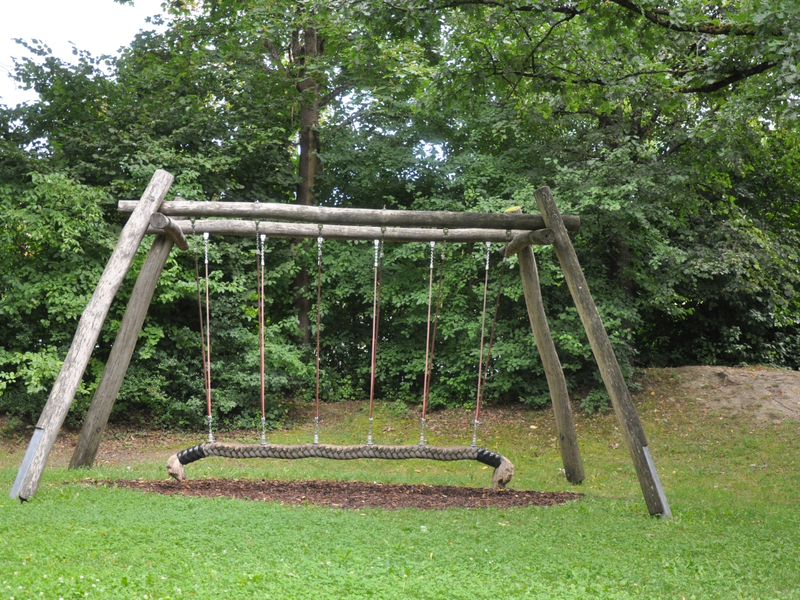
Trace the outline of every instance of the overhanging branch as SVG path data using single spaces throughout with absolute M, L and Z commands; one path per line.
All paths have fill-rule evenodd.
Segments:
M 777 65 L 778 61 L 767 61 L 748 68 L 735 71 L 730 75 L 718 81 L 696 86 L 679 88 L 677 91 L 681 93 L 709 93 L 717 91 L 730 85 L 754 75 L 762 73 Z
M 627 0 L 609 0 L 619 6 L 644 17 L 656 25 L 673 31 L 701 33 L 712 35 L 722 35 L 751 36 L 755 35 L 755 29 L 752 25 L 703 23 L 689 25 L 677 23 L 669 19 L 670 14 L 668 10 L 659 9 L 653 10 L 645 9 Z
M 705 22 L 693 24 L 680 23 L 670 19 L 671 13 L 665 9 L 646 9 L 628 0 L 606 0 L 645 18 L 657 26 L 673 31 L 699 33 L 711 35 L 755 36 L 756 28 L 751 24 L 746 24 Z M 501 0 L 454 0 L 430 6 L 417 6 L 417 10 L 441 10 L 473 5 L 502 8 L 517 12 L 541 12 L 550 11 L 575 16 L 583 14 L 583 10 L 579 9 L 576 3 L 557 4 L 556 6 L 548 7 L 541 4 L 527 4 L 520 6 L 510 5 Z

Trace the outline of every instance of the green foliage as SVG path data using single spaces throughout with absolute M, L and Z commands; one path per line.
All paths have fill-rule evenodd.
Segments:
M 299 3 L 281 0 L 228 0 L 204 4 L 168 2 L 163 33 L 144 32 L 118 57 L 93 57 L 79 50 L 72 65 L 51 56 L 45 45 L 33 41 L 14 71 L 19 82 L 40 92 L 41 102 L 0 110 L 0 200 L 3 209 L 1 306 L 0 409 L 34 418 L 120 226 L 112 199 L 137 196 L 156 167 L 177 175 L 171 194 L 201 200 L 291 201 L 297 175 L 300 109 L 318 100 L 321 173 L 316 180 L 315 198 L 323 205 L 398 209 L 500 211 L 512 205 L 538 213 L 533 193 L 541 184 L 552 187 L 562 213 L 581 215 L 582 227 L 572 238 L 624 374 L 641 365 L 765 363 L 800 369 L 798 120 L 797 111 L 798 4 L 787 0 L 729 4 L 711 9 L 696 0 L 679 0 L 667 6 L 593 1 L 574 4 L 461 2 L 439 6 L 426 2 Z M 192 257 L 170 259 L 113 418 L 135 413 L 162 424 L 198 425 L 204 410 Z M 242 240 L 212 241 L 212 375 L 217 421 L 231 426 L 252 422 L 259 414 L 252 244 Z M 322 392 L 325 399 L 362 398 L 368 393 L 372 291 L 371 244 L 325 243 L 322 308 Z M 421 399 L 427 295 L 427 247 L 420 244 L 386 248 L 377 380 L 379 398 L 413 404 Z M 481 247 L 449 245 L 431 398 L 434 407 L 474 403 L 483 272 Z M 300 269 L 315 267 L 314 247 L 273 239 L 269 249 L 267 388 L 275 420 L 280 399 L 313 397 L 313 351 L 298 342 L 293 283 Z M 502 295 L 486 400 L 542 406 L 548 397 L 512 258 Z M 537 249 L 544 303 L 571 390 L 589 390 L 585 410 L 603 408 L 597 369 L 553 252 Z M 78 421 L 122 315 L 122 302 L 115 304 L 71 420 Z M 305 54 L 300 41 L 313 29 L 325 51 Z M 496 297 L 499 257 L 494 247 L 490 298 Z M 119 295 L 124 299 L 133 284 L 130 276 Z
M 9 184 L 0 186 L 0 220 L 6 225 L 0 228 L 0 387 L 0 410 L 29 419 L 37 418 L 60 367 L 78 321 L 98 280 L 114 242 L 114 234 L 103 221 L 102 208 L 108 197 L 102 190 L 78 184 L 61 175 L 44 175 L 33 173 L 28 189 Z M 91 367 L 77 392 L 83 399 L 90 394 L 99 376 Z
M 601 389 L 596 389 L 589 392 L 584 399 L 581 400 L 581 406 L 586 414 L 592 414 L 596 412 L 609 410 L 611 407 L 610 399 L 607 392 Z
M 206 411 L 193 250 L 170 260 L 159 283 L 134 358 L 112 415 L 119 420 L 128 420 L 133 413 L 162 427 L 198 427 Z M 225 427 L 249 427 L 261 422 L 258 336 L 255 290 L 255 245 L 251 239 L 223 240 L 212 239 L 209 245 L 211 366 L 212 399 L 215 422 Z M 266 328 L 265 343 L 265 395 L 268 425 L 274 426 L 284 418 L 281 400 L 301 393 L 313 383 L 313 370 L 307 348 L 291 343 L 296 321 L 281 319 L 273 312 Z M 267 276 L 265 294 L 269 305 L 274 294 L 288 295 L 292 273 L 275 269 Z M 279 254 L 287 251 L 285 242 L 269 250 Z M 190 242 L 198 245 L 202 261 L 203 241 L 201 237 Z

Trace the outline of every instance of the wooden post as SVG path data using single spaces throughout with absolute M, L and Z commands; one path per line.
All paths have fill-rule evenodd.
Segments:
M 174 179 L 172 175 L 162 170 L 157 170 L 120 235 L 118 242 L 101 276 L 97 286 L 80 320 L 71 345 L 36 427 L 9 496 L 26 500 L 36 493 L 49 454 L 73 400 L 112 302 L 131 264 L 148 227 L 151 214 L 158 210 Z
M 581 483 L 585 477 L 565 378 L 549 328 L 542 299 L 538 273 L 534 254 L 530 246 L 526 246 L 518 252 L 518 257 L 525 301 L 537 348 L 541 358 L 550 392 L 558 434 L 560 450 L 567 480 L 572 483 Z
M 555 237 L 553 248 L 560 263 L 569 289 L 588 337 L 591 347 L 610 397 L 637 474 L 649 512 L 654 515 L 659 514 L 664 518 L 671 518 L 671 512 L 647 446 L 647 442 L 642 426 L 604 326 L 590 292 L 573 247 L 549 187 L 542 187 L 534 194 L 547 227 L 554 231 Z
M 154 292 L 160 276 L 174 242 L 170 236 L 156 236 L 150 250 L 139 274 L 117 335 L 103 373 L 85 418 L 80 436 L 70 463 L 70 468 L 92 467 L 107 422 L 131 359 Z

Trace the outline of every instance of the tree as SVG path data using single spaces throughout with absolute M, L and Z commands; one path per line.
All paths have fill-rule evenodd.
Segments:
M 297 131 L 296 150 L 293 158 L 296 163 L 296 180 L 295 203 L 305 205 L 315 204 L 322 156 L 320 119 L 324 111 L 335 111 L 334 105 L 343 102 L 345 94 L 363 95 L 377 92 L 390 70 L 393 58 L 381 42 L 388 35 L 398 34 L 387 30 L 391 25 L 391 14 L 379 2 L 302 2 L 295 0 L 229 0 L 199 5 L 176 0 L 169 4 L 174 18 L 173 27 L 185 36 L 202 39 L 198 52 L 206 52 L 209 47 L 226 56 L 227 64 L 251 65 L 284 90 L 292 116 L 291 136 Z M 308 270 L 300 267 L 295 280 L 295 301 L 303 343 L 309 343 L 311 338 L 309 279 Z M 253 76 L 254 72 L 239 73 L 244 81 Z
M 535 212 L 533 192 L 541 184 L 553 187 L 562 212 L 582 215 L 582 230 L 573 240 L 621 362 L 630 374 L 636 365 L 757 362 L 800 367 L 797 146 L 796 83 L 798 7 L 785 0 L 709 7 L 691 0 L 636 4 L 625 1 L 567 3 L 482 0 L 428 3 L 415 1 L 302 2 L 283 0 L 223 0 L 199 5 L 171 1 L 165 33 L 143 33 L 116 61 L 80 54 L 72 66 L 53 59 L 43 47 L 31 46 L 34 57 L 19 64 L 16 76 L 42 93 L 44 102 L 3 112 L 1 174 L 23 194 L 39 186 L 28 173 L 63 176 L 78 199 L 80 186 L 116 197 L 132 194 L 157 166 L 176 173 L 179 194 L 212 200 L 302 201 L 338 206 L 497 211 L 514 204 Z M 191 257 L 180 257 L 166 275 L 179 293 L 161 295 L 148 318 L 147 349 L 133 362 L 124 401 L 188 423 L 194 396 L 179 391 L 200 381 L 198 368 L 188 357 L 197 335 L 194 312 Z M 368 378 L 371 248 L 355 243 L 325 243 L 322 335 L 325 398 L 362 397 Z M 427 248 L 388 246 L 378 380 L 383 397 L 416 402 L 421 389 L 421 336 L 425 321 Z M 216 339 L 224 387 L 220 418 L 234 424 L 249 415 L 253 373 L 232 368 L 253 359 L 252 245 L 244 240 L 213 240 Z M 453 406 L 471 402 L 476 371 L 483 250 L 476 247 L 449 247 L 433 402 Z M 303 245 L 274 240 L 268 244 L 272 396 L 301 395 L 310 375 L 308 348 L 295 344 L 297 313 L 309 339 L 307 277 L 303 273 L 316 257 Z M 489 398 L 541 404 L 548 399 L 514 275 L 504 285 Z M 591 353 L 557 265 L 546 248 L 538 249 L 545 302 L 560 356 L 573 390 L 587 391 L 598 383 Z M 117 225 L 113 204 L 100 204 L 108 228 Z M 593 410 L 603 397 L 594 392 L 586 403 Z

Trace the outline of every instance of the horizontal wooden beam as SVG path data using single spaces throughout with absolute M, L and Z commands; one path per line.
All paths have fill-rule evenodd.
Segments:
M 475 228 L 509 230 L 533 230 L 546 228 L 542 215 L 515 213 L 489 213 L 467 212 L 383 210 L 310 206 L 274 203 L 216 202 L 187 201 L 179 199 L 163 203 L 160 212 L 170 217 L 262 219 L 273 221 L 286 221 L 330 225 L 393 227 L 432 227 L 444 229 Z M 577 216 L 562 216 L 567 231 L 578 231 L 581 219 Z M 136 206 L 137 201 L 121 200 L 118 205 L 119 214 L 124 215 L 132 213 Z
M 507 242 L 519 235 L 526 236 L 529 232 L 514 230 L 509 233 L 496 229 L 444 229 L 359 227 L 351 226 L 323 225 L 321 232 L 324 239 L 355 240 L 368 240 L 383 239 L 388 242 L 457 242 Z M 271 237 L 294 238 L 315 238 L 321 234 L 318 225 L 259 221 L 229 220 L 199 220 L 194 223 L 194 232 L 198 234 L 206 232 L 216 235 L 255 236 L 257 232 Z M 529 244 L 543 245 L 553 238 L 550 230 L 537 230 Z M 172 223 L 186 235 L 192 234 L 192 221 L 174 219 Z M 148 234 L 162 234 L 163 230 L 150 227 Z

